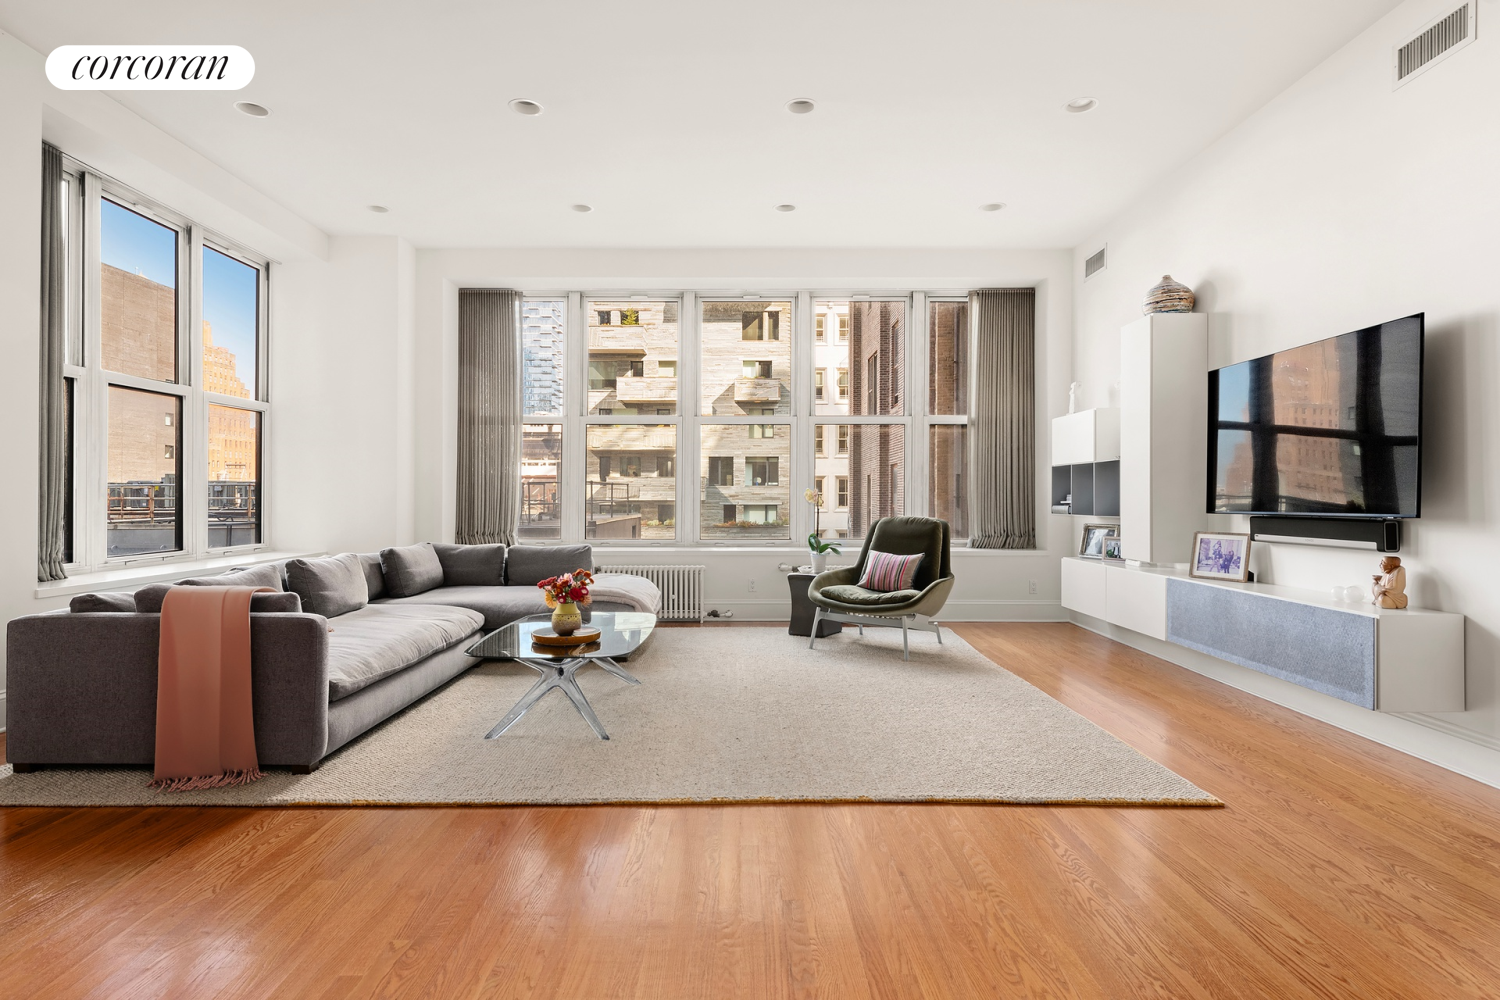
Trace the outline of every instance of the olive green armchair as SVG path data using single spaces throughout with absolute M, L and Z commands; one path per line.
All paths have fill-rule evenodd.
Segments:
M 810 582 L 808 596 L 816 608 L 809 648 L 814 648 L 820 622 L 828 620 L 859 626 L 862 635 L 864 626 L 901 627 L 904 659 L 910 660 L 908 629 L 933 632 L 941 645 L 940 623 L 933 618 L 943 607 L 955 583 L 951 565 L 951 528 L 946 521 L 924 517 L 900 516 L 879 519 L 872 525 L 855 566 L 825 571 Z M 901 555 L 923 554 L 911 589 L 887 593 L 867 590 L 858 586 L 871 550 Z

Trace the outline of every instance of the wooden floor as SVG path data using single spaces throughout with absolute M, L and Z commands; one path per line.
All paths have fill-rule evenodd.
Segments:
M 434 997 L 695 998 L 758 997 L 1447 998 L 1500 996 L 1500 793 L 1065 624 L 961 625 L 957 630 L 984 653 L 1228 803 L 1225 809 L 904 805 L 222 810 L 218 809 L 4 810 L 0 857 L 0 996 L 19 997 Z

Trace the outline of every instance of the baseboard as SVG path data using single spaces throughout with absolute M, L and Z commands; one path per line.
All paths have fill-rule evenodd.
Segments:
M 1500 788 L 1500 743 L 1432 717 L 1375 712 L 1176 644 L 1160 640 L 1072 611 L 1067 619 L 1086 629 L 1235 688 L 1491 786 Z
M 1068 621 L 1066 613 L 1058 601 L 1052 600 L 967 600 L 949 600 L 937 617 L 941 623 L 984 622 L 1031 622 Z M 733 611 L 733 620 L 746 621 L 787 621 L 790 616 L 790 601 L 786 599 L 754 599 L 727 601 L 705 601 L 705 610 Z
M 0 732 L 5 732 L 7 724 L 6 715 L 6 695 L 4 691 L 0 691 Z

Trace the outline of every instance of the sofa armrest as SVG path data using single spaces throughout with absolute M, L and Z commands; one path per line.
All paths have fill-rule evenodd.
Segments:
M 154 761 L 159 623 L 159 615 L 120 613 L 72 614 L 65 611 L 12 619 L 7 630 L 7 759 L 25 764 L 149 765 Z M 317 615 L 299 614 L 251 614 L 252 695 L 258 757 L 261 765 L 312 765 L 323 756 L 327 743 L 328 673 L 326 620 Z

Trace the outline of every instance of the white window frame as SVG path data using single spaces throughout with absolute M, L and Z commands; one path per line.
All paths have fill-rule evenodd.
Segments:
M 72 559 L 65 567 L 69 577 L 107 569 L 191 561 L 269 551 L 272 520 L 270 447 L 272 415 L 270 387 L 270 258 L 201 225 L 137 191 L 65 155 L 64 175 L 69 182 L 67 250 L 68 340 L 64 377 L 74 381 L 72 472 Z M 102 197 L 177 232 L 177 382 L 171 383 L 105 370 L 102 365 L 101 250 Z M 179 397 L 181 477 L 177 487 L 181 548 L 170 551 L 110 557 L 107 550 L 108 394 L 110 385 Z M 203 388 L 202 347 L 202 254 L 205 246 L 257 269 L 258 294 L 256 381 L 253 400 L 209 392 Z M 211 403 L 258 413 L 259 542 L 209 548 L 208 408 Z

